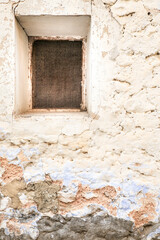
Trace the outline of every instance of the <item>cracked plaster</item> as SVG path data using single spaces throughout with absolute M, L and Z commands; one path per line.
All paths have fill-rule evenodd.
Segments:
M 0 216 L 1 236 L 5 235 L 5 239 L 16 239 L 26 237 L 37 240 L 39 233 L 44 237 L 44 232 L 39 232 L 37 223 L 45 214 L 49 217 L 53 217 L 55 212 L 47 204 L 45 213 L 45 197 L 41 206 L 38 201 L 45 193 L 44 188 L 49 180 L 57 190 L 49 189 L 55 200 L 50 202 L 56 207 L 56 212 L 60 214 L 81 219 L 91 212 L 91 206 L 95 205 L 107 214 L 132 222 L 134 226 L 144 231 L 140 239 L 154 240 L 160 238 L 158 220 L 160 212 L 159 194 L 160 158 L 160 84 L 159 80 L 160 64 L 160 32 L 159 28 L 160 12 L 159 1 L 137 0 L 107 0 L 83 1 L 79 0 L 75 2 L 57 0 L 53 2 L 45 0 L 39 2 L 30 0 L 20 1 L 9 1 L 1 0 L 0 4 L 1 18 L 0 25 L 1 32 L 0 41 L 0 157 Z M 58 116 L 47 115 L 43 116 L 33 116 L 14 118 L 15 57 L 14 13 L 18 15 L 61 14 L 88 14 L 92 16 L 93 66 L 92 73 L 96 80 L 93 86 L 94 102 L 98 107 L 88 116 L 71 114 Z M 37 192 L 25 190 L 31 184 L 37 186 Z M 124 240 L 138 239 L 136 233 L 131 236 L 124 236 Z M 16 184 L 13 192 L 7 189 Z M 72 233 L 76 240 L 78 235 Z M 95 207 L 95 213 L 99 211 Z

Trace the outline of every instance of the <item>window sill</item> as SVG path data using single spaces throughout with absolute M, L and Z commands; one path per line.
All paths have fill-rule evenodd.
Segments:
M 51 136 L 57 136 L 62 133 L 69 136 L 71 135 L 75 135 L 80 134 L 85 131 L 89 129 L 90 124 L 91 120 L 88 113 L 86 112 L 58 112 L 48 111 L 50 112 L 42 111 L 37 111 L 33 110 L 35 111 L 30 111 L 22 114 L 16 115 L 14 115 L 13 122 L 13 132 L 15 132 L 17 136 L 21 136 L 23 132 L 23 136 L 46 136 L 44 137 Z
M 57 117 L 55 118 L 60 117 L 79 117 L 77 118 L 85 117 L 89 117 L 88 112 L 86 111 L 82 111 L 79 109 L 33 109 L 24 113 L 18 114 L 20 115 L 15 115 L 15 118 L 28 118 L 32 117 L 33 118 L 38 116 L 39 117 L 52 117 L 50 118 Z

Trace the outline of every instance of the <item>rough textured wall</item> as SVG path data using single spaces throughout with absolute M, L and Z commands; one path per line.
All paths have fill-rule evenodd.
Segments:
M 160 55 L 160 5 L 159 0 L 96 0 L 92 1 L 86 0 L 69 1 L 29 0 L 18 1 L 0 0 L 0 177 L 0 239 L 51 239 L 58 240 L 62 239 L 109 240 L 121 239 L 126 240 L 155 240 L 160 238 L 160 228 L 159 217 L 160 211 L 159 194 L 160 186 L 159 182 L 160 172 Z M 15 89 L 15 46 L 14 13 L 26 15 L 51 14 L 91 14 L 92 52 L 92 61 L 93 88 L 91 101 L 96 106 L 90 115 L 69 115 L 53 116 L 47 115 L 41 116 L 14 117 Z

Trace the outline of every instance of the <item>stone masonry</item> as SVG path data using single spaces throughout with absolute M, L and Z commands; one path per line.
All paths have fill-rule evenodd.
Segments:
M 160 0 L 22 0 L 0 0 L 0 240 L 37 240 L 48 239 L 61 240 L 156 240 L 160 239 L 160 93 Z M 16 18 L 31 16 L 53 16 L 87 15 L 91 17 L 88 53 L 87 81 L 89 82 L 88 111 L 77 113 L 50 113 L 40 114 L 28 113 L 16 114 L 17 108 L 17 67 L 25 67 L 22 62 L 17 62 L 16 42 L 18 37 L 16 31 Z M 22 32 L 25 30 L 18 25 Z

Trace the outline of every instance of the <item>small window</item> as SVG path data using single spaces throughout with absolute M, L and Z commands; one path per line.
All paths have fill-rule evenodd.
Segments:
M 63 40 L 36 40 L 33 42 L 32 51 L 31 67 L 32 69 L 32 109 L 77 109 L 82 110 L 81 107 L 83 105 L 82 100 L 83 99 L 82 94 L 83 90 L 82 89 L 82 63 L 83 43 L 79 40 L 75 41 Z

